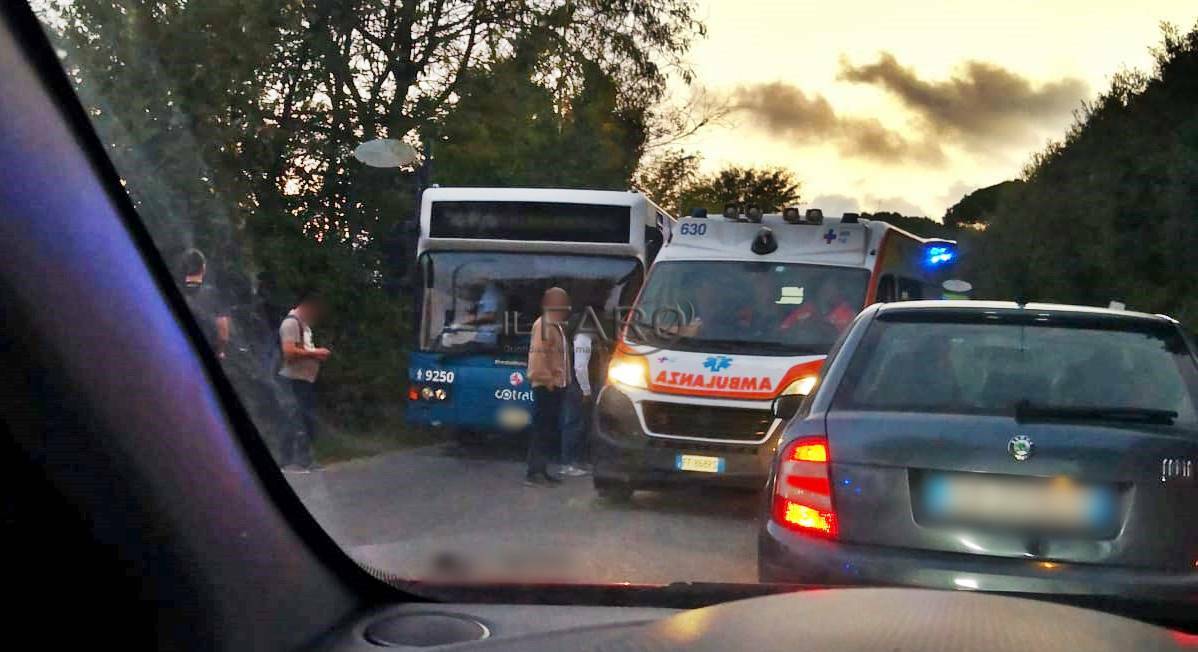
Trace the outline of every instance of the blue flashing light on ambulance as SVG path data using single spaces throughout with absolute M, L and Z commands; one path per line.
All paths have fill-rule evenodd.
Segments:
M 670 237 L 675 220 L 638 192 L 562 189 L 480 188 L 430 188 L 422 194 L 417 261 L 419 277 L 417 346 L 410 356 L 406 420 L 415 425 L 441 427 L 459 434 L 522 430 L 529 422 L 533 391 L 525 373 L 531 323 L 538 316 L 540 297 L 547 288 L 560 285 L 570 293 L 576 313 L 588 309 L 600 317 L 615 314 L 617 308 L 630 304 L 641 286 L 649 263 Z
M 764 484 L 781 427 L 770 411 L 771 400 L 782 394 L 807 394 L 815 386 L 822 363 L 839 336 L 866 304 L 939 297 L 958 257 L 954 241 L 922 238 L 885 223 L 850 214 L 826 218 L 818 209 L 787 208 L 781 215 L 729 206 L 722 216 L 707 217 L 704 211 L 678 221 L 675 236 L 658 257 L 616 345 L 605 386 L 597 399 L 592 437 L 595 488 L 602 496 L 625 500 L 634 490 L 700 481 L 757 488 Z

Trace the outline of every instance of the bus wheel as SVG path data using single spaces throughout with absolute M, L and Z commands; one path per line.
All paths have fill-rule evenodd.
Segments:
M 630 502 L 633 495 L 634 489 L 630 484 L 620 481 L 594 478 L 594 488 L 600 499 L 614 503 L 624 504 Z

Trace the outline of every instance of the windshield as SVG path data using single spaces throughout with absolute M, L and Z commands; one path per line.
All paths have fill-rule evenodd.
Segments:
M 743 596 L 725 585 L 870 585 L 1191 600 L 1198 573 L 1198 447 L 1194 364 L 1183 337 L 1154 330 L 1034 323 L 921 323 L 872 319 L 904 301 L 992 301 L 1015 313 L 1040 305 L 1168 325 L 1188 335 L 1198 329 L 1198 2 L 1039 2 L 659 0 L 236 0 L 39 0 L 31 3 L 85 117 L 120 183 L 109 190 L 144 223 L 156 269 L 167 269 L 190 313 L 189 332 L 223 372 L 221 400 L 238 400 L 277 462 L 273 469 L 351 559 L 422 596 L 442 587 L 483 586 L 480 601 L 499 602 L 520 584 L 604 584 L 634 604 L 637 584 L 697 592 L 694 582 L 720 584 L 704 601 Z M 1076 538 L 1030 535 L 1010 525 L 1057 518 L 1085 526 Z M 1040 500 L 1049 477 L 1095 489 L 1094 502 Z M 936 523 L 923 520 L 935 487 L 970 486 L 951 506 Z M 827 379 L 847 368 L 849 382 L 833 388 Z M 117 325 L 80 323 L 80 336 Z
M 421 324 L 421 346 L 423 350 L 450 353 L 503 353 L 519 357 L 527 355 L 532 321 L 539 315 L 541 295 L 550 287 L 560 287 L 568 292 L 576 313 L 588 315 L 588 326 L 609 334 L 618 308 L 629 303 L 642 282 L 641 265 L 637 259 L 570 255 L 467 252 L 434 252 L 425 255 L 421 262 L 425 287 Z
M 633 315 L 637 327 L 629 328 L 626 337 L 632 341 L 679 350 L 770 355 L 824 354 L 863 305 L 870 274 L 868 270 L 788 263 L 723 261 L 664 261 L 655 266 Z
M 868 337 L 856 354 L 836 397 L 837 408 L 860 410 L 924 411 L 938 413 L 1015 415 L 1022 408 L 1037 408 L 1046 416 L 1104 409 L 1117 416 L 1121 410 L 1134 417 L 1135 411 L 1159 411 L 1174 414 L 1173 424 L 1190 429 L 1198 427 L 1194 407 L 1196 371 L 1193 358 L 1176 333 L 1040 326 L 879 321 L 871 327 Z

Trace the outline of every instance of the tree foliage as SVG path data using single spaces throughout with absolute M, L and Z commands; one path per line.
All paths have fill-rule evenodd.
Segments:
M 981 291 L 992 296 L 1042 299 L 1102 305 L 1115 298 L 1136 309 L 1170 313 L 1186 321 L 1198 320 L 1198 299 L 1192 289 L 1198 271 L 1198 141 L 1198 27 L 1186 33 L 1166 25 L 1151 73 L 1120 73 L 1098 100 L 1084 105 L 1063 141 L 1051 145 L 1031 160 L 1020 188 L 1000 201 L 969 262 Z
M 696 208 L 705 208 L 710 212 L 720 213 L 726 204 L 735 203 L 747 206 L 754 204 L 766 212 L 776 212 L 800 200 L 800 183 L 793 172 L 781 167 L 754 168 L 750 167 L 728 166 L 712 174 L 699 176 L 693 181 L 682 187 L 678 194 L 677 204 L 684 212 Z
M 681 205 L 684 193 L 697 184 L 700 177 L 699 165 L 702 159 L 697 155 L 676 148 L 665 151 L 639 170 L 634 180 L 634 185 L 640 189 L 672 215 L 683 216 L 688 208 Z
M 646 135 L 645 123 L 646 107 L 622 105 L 615 85 L 594 62 L 584 62 L 582 84 L 576 93 L 561 97 L 536 80 L 544 52 L 545 38 L 533 33 L 508 57 L 483 70 L 470 72 L 458 83 L 458 101 L 438 127 L 434 156 L 437 180 L 444 185 L 578 187 L 625 189 L 643 153 Z
M 691 0 L 46 0 L 40 10 L 67 69 L 141 216 L 168 257 L 191 245 L 206 251 L 215 283 L 244 297 L 258 277 L 276 314 L 302 286 L 321 284 L 336 310 L 319 334 L 338 351 L 326 370 L 330 407 L 397 404 L 409 347 L 410 303 L 394 285 L 411 253 L 397 250 L 415 204 L 416 180 L 410 172 L 368 168 L 350 157 L 355 145 L 376 137 L 402 138 L 422 149 L 429 143 L 443 144 L 444 171 L 454 179 L 533 185 L 547 169 L 577 185 L 613 186 L 629 182 L 671 72 L 690 79 L 682 58 L 693 39 L 703 33 Z M 528 166 L 504 160 L 504 152 L 536 160 Z M 530 55 L 521 45 L 535 41 Z
M 1006 198 L 1016 194 L 1022 189 L 1023 181 L 1019 180 L 1011 180 L 979 189 L 967 194 L 960 200 L 946 211 L 943 220 L 944 224 L 957 227 L 984 228 L 990 221 Z

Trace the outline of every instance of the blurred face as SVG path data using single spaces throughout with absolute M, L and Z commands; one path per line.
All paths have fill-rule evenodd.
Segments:
M 315 299 L 304 302 L 303 309 L 305 320 L 311 324 L 318 323 L 323 317 L 326 311 L 326 306 L 323 300 L 318 299 Z
M 696 293 L 696 297 L 703 306 L 708 309 L 718 308 L 719 296 L 718 290 L 716 285 L 710 281 L 705 279 L 698 288 Z
M 542 311 L 546 318 L 553 322 L 563 321 L 568 318 L 570 311 L 570 297 L 564 292 L 547 292 L 542 303 Z

